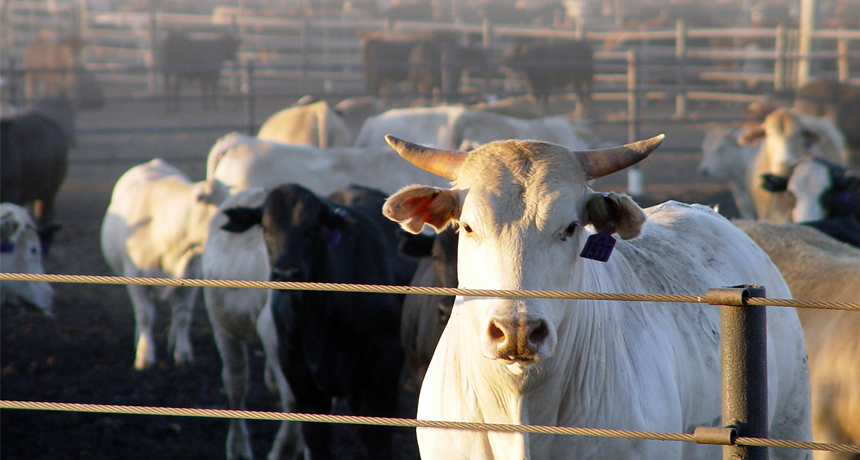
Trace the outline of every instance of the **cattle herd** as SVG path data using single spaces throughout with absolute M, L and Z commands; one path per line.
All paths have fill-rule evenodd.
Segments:
M 747 284 L 765 285 L 768 297 L 860 303 L 860 88 L 825 80 L 814 81 L 788 98 L 762 98 L 743 127 L 715 126 L 704 135 L 699 173 L 727 182 L 743 219 L 730 221 L 708 206 L 671 201 L 644 209 L 625 193 L 596 190 L 593 182 L 646 161 L 665 139 L 660 135 L 623 145 L 601 142 L 580 115 L 587 114 L 593 79 L 593 54 L 587 44 L 519 44 L 505 64 L 523 75 L 532 96 L 485 103 L 389 108 L 376 96 L 407 80 L 418 95 L 453 91 L 462 72 L 448 71 L 468 61 L 477 73 L 494 71 L 474 47 L 420 36 L 383 34 L 364 37 L 365 80 L 365 96 L 333 101 L 306 98 L 271 115 L 255 136 L 225 132 L 210 148 L 199 182 L 157 154 L 124 172 L 113 186 L 98 237 L 104 262 L 119 276 L 651 294 L 701 294 L 713 287 Z M 420 397 L 406 412 L 418 419 L 603 428 L 679 433 L 721 424 L 719 310 L 709 305 L 260 289 L 126 286 L 134 318 L 134 341 L 121 350 L 143 380 L 165 364 L 196 366 L 190 333 L 195 303 L 203 303 L 221 362 L 225 404 L 231 409 L 246 410 L 255 349 L 265 357 L 264 379 L 284 412 L 396 416 L 400 392 L 420 387 Z M 768 419 L 769 438 L 860 445 L 860 316 L 856 313 L 767 307 Z M 40 274 L 54 233 L 64 231 L 53 210 L 75 142 L 67 118 L 41 106 L 2 116 L 1 271 Z M 418 428 L 417 448 L 424 459 L 623 458 L 717 458 L 720 446 L 623 439 Z M 206 95 L 204 109 L 215 109 L 215 89 L 222 62 L 234 59 L 240 42 L 230 35 L 206 41 L 171 32 L 162 49 L 167 112 L 179 111 L 179 83 L 196 79 Z M 397 458 L 394 429 L 361 425 L 353 438 L 341 440 L 331 424 L 282 422 L 267 448 L 269 459 L 338 457 L 334 444 L 345 443 L 368 458 Z M 2 281 L 2 307 L 53 316 L 54 290 L 49 283 Z M 228 459 L 254 458 L 249 422 L 233 418 L 221 439 Z M 28 83 L 28 99 L 60 99 L 77 86 L 70 76 Z M 578 115 L 548 115 L 548 93 L 574 92 Z M 170 315 L 165 351 L 153 327 L 164 304 Z M 597 238 L 612 239 L 614 248 L 596 257 L 586 249 Z M 772 458 L 811 458 L 808 450 L 772 449 Z M 853 458 L 815 451 L 815 459 Z

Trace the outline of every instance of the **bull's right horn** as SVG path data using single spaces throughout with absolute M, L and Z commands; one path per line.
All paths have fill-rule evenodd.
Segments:
M 573 152 L 581 160 L 587 179 L 596 179 L 621 170 L 633 165 L 644 159 L 661 144 L 666 135 L 660 134 L 651 138 L 611 148 L 580 151 Z
M 446 150 L 427 147 L 400 139 L 391 135 L 385 135 L 386 142 L 402 157 L 413 164 L 429 172 L 451 180 L 455 180 L 457 176 L 457 172 L 468 152 Z

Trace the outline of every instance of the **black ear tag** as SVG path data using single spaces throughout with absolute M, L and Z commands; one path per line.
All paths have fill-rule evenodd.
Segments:
M 604 262 L 608 261 L 616 242 L 615 238 L 611 236 L 610 230 L 612 226 L 608 226 L 607 228 L 600 232 L 589 236 L 580 254 L 580 257 Z

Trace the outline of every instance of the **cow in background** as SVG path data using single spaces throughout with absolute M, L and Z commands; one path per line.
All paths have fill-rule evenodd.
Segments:
M 0 203 L 0 272 L 7 273 L 18 273 L 39 275 L 44 274 L 40 238 L 35 225 L 26 209 L 12 203 Z M 46 282 L 42 281 L 34 282 L 14 281 L 2 280 L 0 284 L 0 305 L 7 306 L 21 306 L 35 309 L 52 317 L 53 288 Z
M 353 136 L 346 124 L 335 111 L 328 102 L 324 101 L 315 101 L 286 108 L 270 116 L 263 124 L 256 135 L 260 139 L 290 144 L 309 145 L 322 148 L 341 147 L 348 147 L 352 145 Z
M 814 442 L 860 445 L 860 337 L 860 313 L 852 311 L 798 308 L 797 312 L 803 328 L 809 364 L 812 410 L 812 434 Z M 860 301 L 860 249 L 841 243 L 826 235 L 802 225 L 744 221 L 732 222 L 741 229 L 761 247 L 780 270 L 794 298 L 808 300 L 856 303 Z M 814 460 L 856 460 L 857 454 L 813 451 Z
M 76 98 L 78 87 L 77 74 L 80 63 L 80 54 L 84 44 L 80 37 L 73 35 L 68 35 L 58 39 L 56 32 L 49 30 L 43 30 L 30 41 L 25 50 L 24 58 L 25 80 L 25 95 L 28 102 L 37 99 L 53 99 L 61 97 Z
M 180 101 L 179 96 L 182 81 L 190 81 L 197 80 L 200 85 L 204 110 L 216 109 L 218 85 L 222 66 L 225 61 L 236 61 L 241 41 L 231 34 L 226 33 L 215 39 L 194 39 L 184 32 L 170 31 L 165 40 L 161 43 L 160 62 L 164 76 L 165 108 L 166 112 L 176 112 L 180 110 Z
M 563 41 L 548 43 L 536 41 L 528 42 L 520 40 L 515 43 L 513 50 L 505 60 L 506 67 L 520 74 L 525 81 L 529 91 L 538 100 L 543 113 L 547 111 L 549 97 L 570 88 L 577 94 L 579 101 L 578 109 L 580 118 L 587 117 L 594 77 L 594 55 L 591 46 L 585 40 Z
M 403 352 L 399 342 L 401 299 L 395 294 L 272 290 L 271 309 L 277 332 L 277 356 L 296 401 L 295 408 L 298 412 L 324 414 L 331 412 L 335 398 L 345 398 L 354 414 L 393 417 L 398 395 L 397 386 L 403 362 Z M 395 234 L 388 236 L 379 224 L 383 218 L 375 198 L 356 206 L 343 205 L 318 196 L 310 190 L 295 184 L 287 184 L 270 191 L 261 207 L 240 207 L 224 210 L 230 221 L 222 227 L 227 231 L 244 232 L 256 226 L 264 227 L 272 281 L 350 283 L 393 285 L 395 276 L 386 253 L 391 246 L 385 239 L 397 239 Z M 331 424 L 302 423 L 302 434 L 312 458 L 330 458 Z M 358 430 L 371 458 L 390 458 L 392 428 L 362 426 Z
M 701 145 L 703 156 L 697 168 L 698 174 L 727 182 L 741 217 L 745 219 L 756 219 L 756 209 L 747 185 L 747 171 L 758 150 L 756 146 L 739 144 L 738 140 L 744 132 L 742 128 L 730 129 L 723 127 L 715 127 L 708 130 Z
M 218 206 L 228 195 L 228 190 L 223 184 L 215 180 L 192 183 L 186 175 L 159 157 L 146 163 L 133 167 L 121 176 L 115 185 L 101 229 L 101 247 L 104 258 L 113 271 L 119 275 L 129 277 L 200 278 L 201 258 L 207 236 L 209 221 L 218 210 Z M 179 365 L 192 363 L 193 357 L 189 332 L 193 305 L 199 288 L 128 285 L 127 289 L 134 309 L 136 322 L 134 367 L 139 370 L 153 366 L 157 359 L 152 329 L 155 313 L 155 301 L 168 303 L 173 311 L 168 335 L 168 348 L 172 350 L 175 363 Z
M 347 98 L 337 103 L 334 107 L 335 111 L 345 123 L 350 133 L 353 144 L 365 121 L 369 118 L 383 113 L 386 109 L 377 96 L 357 96 L 355 97 Z
M 58 228 L 53 221 L 54 201 L 65 179 L 68 165 L 68 153 L 72 143 L 71 134 L 67 133 L 62 123 L 46 111 L 34 109 L 15 112 L 7 117 L 0 118 L 0 197 L 0 201 L 13 203 L 27 207 L 31 210 L 42 236 L 43 249 L 47 251 L 51 241 L 51 234 Z
M 268 302 L 270 294 L 268 290 L 218 287 L 203 287 L 203 297 L 217 348 L 222 361 L 222 378 L 231 410 L 245 410 L 250 376 L 249 350 L 251 346 L 266 346 L 266 382 L 270 389 L 279 391 L 282 412 L 292 412 L 295 400 L 277 358 L 277 337 Z M 208 280 L 232 280 L 269 281 L 270 269 L 262 228 L 257 227 L 241 233 L 229 232 L 221 228 L 230 220 L 224 211 L 236 207 L 254 207 L 262 205 L 267 193 L 263 188 L 250 188 L 236 191 L 221 203 L 218 211 L 211 219 L 202 258 L 202 277 Z M 250 433 L 245 419 L 231 419 L 226 442 L 227 459 L 253 459 Z M 272 459 L 291 458 L 302 446 L 297 422 L 282 421 L 268 457 Z
M 839 164 L 843 164 L 844 139 L 835 125 L 826 118 L 812 116 L 785 109 L 778 109 L 766 116 L 762 126 L 747 128 L 737 141 L 741 145 L 758 144 L 758 151 L 747 171 L 747 189 L 751 195 L 756 208 L 757 219 L 775 222 L 790 222 L 793 199 L 785 192 L 772 193 L 762 188 L 762 176 L 766 174 L 784 175 L 790 163 L 807 156 L 815 156 Z
M 404 348 L 406 363 L 411 372 L 410 384 L 419 388 L 443 330 L 451 314 L 455 296 L 407 294 L 404 300 L 401 324 L 401 342 Z M 458 284 L 457 271 L 457 233 L 452 227 L 431 236 L 423 234 L 413 235 L 404 231 L 399 248 L 400 253 L 419 260 L 418 268 L 409 284 L 413 286 L 442 287 L 456 288 Z

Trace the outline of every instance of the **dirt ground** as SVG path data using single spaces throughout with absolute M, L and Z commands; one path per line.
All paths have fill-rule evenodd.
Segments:
M 0 395 L 5 400 L 37 401 L 193 408 L 227 408 L 227 402 L 220 377 L 221 363 L 214 344 L 209 323 L 202 305 L 196 307 L 192 329 L 195 365 L 177 369 L 166 355 L 167 310 L 160 310 L 155 329 L 160 365 L 141 373 L 132 369 L 134 321 L 130 301 L 123 286 L 57 284 L 53 320 L 32 312 L 5 308 L 0 319 Z M 5 410 L 0 411 L 0 456 L 5 460 L 72 459 L 224 459 L 228 421 L 219 419 Z M 79 136 L 71 155 L 71 167 L 58 199 L 57 219 L 64 224 L 45 262 L 48 274 L 112 275 L 99 250 L 99 229 L 114 183 L 128 168 L 159 156 L 173 163 L 195 180 L 203 179 L 206 155 L 211 145 L 229 129 L 133 134 L 88 134 Z M 664 132 L 668 135 L 663 147 L 641 165 L 648 203 L 672 199 L 720 206 L 730 216 L 733 212 L 726 186 L 696 175 L 703 126 L 673 125 L 642 126 L 642 137 Z M 199 112 L 193 103 L 179 115 L 164 116 L 160 102 L 110 101 L 103 110 L 79 113 L 78 129 L 196 125 L 222 126 L 242 124 L 243 114 L 240 103 L 226 104 L 216 113 Z M 251 392 L 248 403 L 249 410 L 277 411 L 277 396 L 268 392 L 262 381 L 263 357 L 259 351 L 253 355 Z M 265 459 L 278 422 L 251 421 L 255 457 Z M 415 458 L 415 447 L 408 431 L 398 437 L 398 458 Z M 626 142 L 626 127 L 596 129 L 605 141 Z M 626 175 L 601 179 L 596 188 L 625 191 Z M 287 101 L 270 100 L 258 102 L 259 121 L 285 105 Z M 597 107 L 599 116 L 607 117 L 624 107 Z M 713 116 L 713 106 L 695 110 L 692 115 Z M 341 458 L 360 458 L 360 454 L 346 449 Z M 411 409 L 405 407 L 402 416 L 410 416 Z M 735 109 L 720 107 L 728 113 Z

